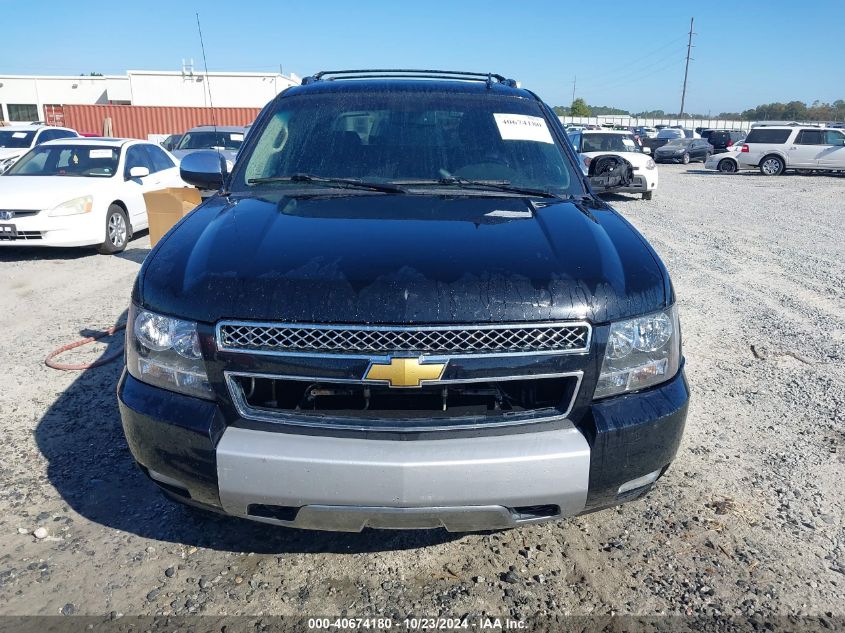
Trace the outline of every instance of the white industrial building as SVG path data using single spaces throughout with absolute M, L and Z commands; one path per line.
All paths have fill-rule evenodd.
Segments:
M 0 121 L 15 123 L 48 120 L 51 106 L 108 104 L 123 105 L 206 107 L 262 107 L 277 94 L 292 85 L 300 84 L 300 78 L 294 74 L 231 72 L 196 72 L 189 65 L 182 71 L 155 71 L 131 70 L 125 75 L 85 76 L 48 76 L 0 75 Z

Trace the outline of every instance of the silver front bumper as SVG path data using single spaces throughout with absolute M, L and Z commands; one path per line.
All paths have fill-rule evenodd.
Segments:
M 225 432 L 216 450 L 220 501 L 226 513 L 265 522 L 302 528 L 358 532 L 366 527 L 403 529 L 444 527 L 451 531 L 499 529 L 582 512 L 585 506 L 589 479 L 590 449 L 583 435 L 567 421 L 566 428 L 552 431 L 484 437 L 401 441 L 329 437 L 267 432 L 230 427 Z M 255 507 L 274 508 L 291 512 L 284 519 L 258 515 Z M 525 509 L 539 507 L 557 509 L 542 515 Z

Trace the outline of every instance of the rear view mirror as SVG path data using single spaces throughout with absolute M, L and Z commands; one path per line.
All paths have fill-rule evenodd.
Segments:
M 150 174 L 150 170 L 146 167 L 140 166 L 135 166 L 130 168 L 129 173 L 129 178 L 142 178 L 147 176 Z
M 207 150 L 201 150 L 189 154 L 182 158 L 180 165 L 180 177 L 186 182 L 201 189 L 217 190 L 221 188 L 228 173 L 227 164 L 222 155 L 215 151 Z

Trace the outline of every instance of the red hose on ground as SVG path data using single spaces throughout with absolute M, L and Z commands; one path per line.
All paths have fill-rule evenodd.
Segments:
M 111 353 L 103 356 L 92 362 L 87 364 L 66 364 L 57 362 L 53 359 L 64 352 L 89 344 L 99 339 L 112 335 L 121 330 L 125 329 L 126 323 L 116 325 L 104 331 L 96 333 L 94 335 L 60 347 L 48 354 L 44 361 L 46 365 L 52 368 L 60 370 L 83 370 L 103 365 L 119 358 L 123 353 L 123 346 Z

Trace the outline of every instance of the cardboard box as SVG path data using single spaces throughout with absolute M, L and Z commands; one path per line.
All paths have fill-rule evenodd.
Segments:
M 152 248 L 180 219 L 189 213 L 201 203 L 200 191 L 190 186 L 181 188 L 170 188 L 149 192 L 144 194 L 149 224 L 149 233 Z

